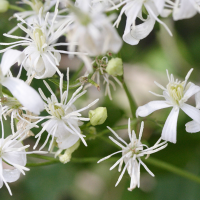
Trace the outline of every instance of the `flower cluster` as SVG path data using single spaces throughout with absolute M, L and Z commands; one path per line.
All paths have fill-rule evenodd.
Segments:
M 123 45 L 123 41 L 131 45 L 136 45 L 152 32 L 156 23 L 165 28 L 169 35 L 173 35 L 163 19 L 171 15 L 174 21 L 193 17 L 200 9 L 200 1 L 194 0 L 78 0 L 74 1 L 68 0 L 20 0 L 20 6 L 13 7 L 19 11 L 12 16 L 19 22 L 7 33 L 3 33 L 6 38 L 15 41 L 0 44 L 4 48 L 0 50 L 2 57 L 0 67 L 0 118 L 2 130 L 0 141 L 0 189 L 4 183 L 10 194 L 12 193 L 8 183 L 17 181 L 22 173 L 29 170 L 26 166 L 28 154 L 34 153 L 39 154 L 48 153 L 63 164 L 67 163 L 71 160 L 72 154 L 82 142 L 87 147 L 87 138 L 95 138 L 99 133 L 95 126 L 102 125 L 110 114 L 105 107 L 99 107 L 86 113 L 86 111 L 98 103 L 99 99 L 85 101 L 86 88 L 90 89 L 94 85 L 99 91 L 104 87 L 103 92 L 112 100 L 111 90 L 117 90 L 115 83 L 121 87 L 123 86 L 130 100 L 131 95 L 127 90 L 124 79 L 123 61 L 119 52 Z M 177 122 L 180 108 L 193 120 L 186 124 L 186 131 L 192 133 L 200 131 L 200 87 L 188 81 L 193 69 L 191 69 L 182 82 L 167 72 L 169 82 L 165 87 L 156 82 L 154 83 L 163 90 L 162 95 L 150 92 L 156 96 L 164 98 L 164 100 L 152 101 L 136 109 L 136 117 L 146 117 L 155 111 L 164 108 L 173 107 L 163 127 L 160 139 L 150 148 L 141 141 L 144 125 L 142 121 L 138 139 L 135 132 L 131 130 L 131 118 L 128 122 L 128 135 L 131 143 L 126 142 L 111 128 L 107 127 L 117 139 L 109 137 L 121 150 L 114 153 L 98 161 L 103 161 L 118 153 L 122 153 L 122 157 L 117 160 L 110 170 L 119 165 L 119 171 L 122 171 L 116 184 L 117 187 L 127 169 L 131 182 L 128 190 L 132 191 L 136 186 L 140 187 L 140 165 L 142 165 L 150 175 L 155 176 L 147 167 L 142 157 L 155 153 L 165 148 L 168 142 L 177 143 Z M 68 57 L 67 61 L 74 60 L 80 60 L 83 65 L 75 72 L 67 67 L 62 71 L 60 65 L 63 57 Z M 117 30 L 124 13 L 126 17 L 126 24 L 122 38 Z M 36 140 L 31 152 L 26 149 L 31 145 L 24 145 L 24 140 L 32 135 Z M 6 12 L 11 6 L 8 1 L 4 0 L 0 2 L 0 12 Z M 4 132 L 4 120 L 9 120 L 11 128 L 11 134 L 5 137 Z M 31 85 L 45 78 L 50 80 L 44 80 L 37 92 Z M 186 102 L 195 94 L 196 108 Z M 21 31 L 22 35 L 17 35 L 17 28 Z M 40 151 L 48 146 L 47 152 Z M 29 10 L 23 9 L 29 6 Z M 80 103 L 82 98 L 84 105 Z M 73 72 L 72 78 L 69 73 Z M 39 146 L 39 150 L 34 150 Z M 123 162 L 125 165 L 122 170 Z M 137 124 L 140 121 L 136 119 Z

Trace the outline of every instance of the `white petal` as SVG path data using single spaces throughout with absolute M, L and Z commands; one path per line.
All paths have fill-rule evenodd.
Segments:
M 128 12 L 127 10 L 126 13 L 127 18 L 125 30 L 123 36 L 123 40 L 127 43 L 131 45 L 135 45 L 138 44 L 139 40 L 133 37 L 132 38 L 131 31 L 131 26 L 135 26 L 135 21 L 142 7 L 143 2 L 141 1 L 137 1 L 137 0 L 133 2 L 135 4 L 132 4 L 132 10 L 131 8 Z
M 190 97 L 200 91 L 200 87 L 192 83 L 190 83 L 190 85 L 186 92 L 185 93 L 183 98 L 189 99 Z
M 196 93 L 195 96 L 196 106 L 199 110 L 200 108 L 200 92 Z
M 145 117 L 147 116 L 153 112 L 160 109 L 170 107 L 173 105 L 168 104 L 167 101 L 152 101 L 148 103 L 143 106 L 138 107 L 138 109 L 136 111 L 136 116 Z
M 8 162 L 19 165 L 24 166 L 25 166 L 27 161 L 26 156 L 26 154 L 22 154 L 18 152 L 15 151 L 11 152 L 3 153 L 3 159 L 7 160 L 7 162 Z M 20 142 L 16 141 L 9 140 L 11 141 L 8 142 L 11 142 L 12 148 L 22 148 L 23 146 Z M 25 152 L 25 150 L 20 151 L 23 152 Z
M 72 146 L 79 140 L 79 136 L 75 134 L 71 134 L 70 132 L 65 129 L 65 135 L 63 135 L 57 138 L 56 142 L 58 143 L 58 147 L 62 149 L 66 149 Z M 76 127 L 75 127 L 80 133 L 80 130 L 78 126 Z
M 154 3 L 159 13 L 160 14 L 163 10 L 165 2 L 165 0 L 153 0 Z
M 20 171 L 17 169 L 9 170 L 11 169 L 4 169 L 3 172 L 3 176 L 6 182 L 10 182 L 8 183 L 14 182 L 19 179 L 20 175 Z
M 196 108 L 192 106 L 187 104 L 183 104 L 181 107 L 182 110 L 190 117 L 197 122 L 200 123 L 200 111 Z
M 190 133 L 193 133 L 200 132 L 200 124 L 195 121 L 191 121 L 187 123 L 186 123 L 185 127 L 186 125 L 186 131 Z
M 178 4 L 175 8 L 174 6 L 173 17 L 173 19 L 176 20 L 184 19 L 193 17 L 197 12 L 193 5 L 192 4 L 189 0 L 181 0 L 180 3 L 180 7 Z
M 131 29 L 131 36 L 136 39 L 139 40 L 140 40 L 148 36 L 153 29 L 154 28 L 155 20 L 154 18 L 149 15 L 147 19 L 146 18 L 145 22 L 141 23 L 140 25 L 132 26 Z
M 44 108 L 44 103 L 38 93 L 31 87 L 23 81 L 19 79 L 15 78 L 7 77 L 9 78 L 5 78 L 2 84 L 4 86 L 10 90 L 14 97 L 16 97 L 21 104 L 30 111 L 38 115 L 40 114 L 40 110 L 41 112 Z
M 20 51 L 11 49 L 9 50 L 7 50 L 3 55 L 1 63 L 1 69 L 4 76 L 7 74 L 11 66 L 15 64 L 17 62 L 23 60 L 23 57 L 25 57 L 24 53 Z
M 180 110 L 176 107 L 174 107 L 170 113 L 164 125 L 162 132 L 161 138 L 164 140 L 174 143 L 176 143 L 177 129 L 177 122 L 179 111 Z

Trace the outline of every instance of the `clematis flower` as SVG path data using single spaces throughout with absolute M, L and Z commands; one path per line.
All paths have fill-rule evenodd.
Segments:
M 28 23 L 18 16 L 17 16 L 20 21 L 26 24 L 29 28 L 25 28 L 22 24 L 18 24 L 19 28 L 23 30 L 27 35 L 29 37 L 20 37 L 7 34 L 3 35 L 10 38 L 18 39 L 22 39 L 18 41 L 11 43 L 0 43 L 0 45 L 12 45 L 0 51 L 0 52 L 4 52 L 9 49 L 19 46 L 27 46 L 23 51 L 24 55 L 24 59 L 21 62 L 21 64 L 27 71 L 28 76 L 31 77 L 32 76 L 38 79 L 42 79 L 44 78 L 51 77 L 57 72 L 61 77 L 61 74 L 57 66 L 58 66 L 61 59 L 61 53 L 66 54 L 80 54 L 76 52 L 71 52 L 59 50 L 56 50 L 55 47 L 58 46 L 68 45 L 68 43 L 56 43 L 59 37 L 63 35 L 66 31 L 66 25 L 62 24 L 56 31 L 54 28 L 56 17 L 58 13 L 58 6 L 59 0 L 56 5 L 54 16 L 50 26 L 48 22 L 49 14 L 47 13 L 44 20 L 42 20 L 41 11 L 37 20 L 33 25 L 29 25 Z M 16 51 L 10 56 L 16 56 Z
M 177 122 L 179 111 L 180 109 L 184 111 L 187 115 L 197 122 L 200 123 L 200 111 L 196 108 L 190 105 L 185 103 L 190 97 L 200 91 L 200 87 L 190 82 L 188 84 L 187 82 L 191 73 L 194 69 L 191 69 L 186 76 L 184 81 L 182 82 L 177 79 L 175 80 L 172 74 L 170 75 L 169 75 L 167 70 L 167 74 L 169 82 L 166 87 L 166 88 L 156 82 L 154 83 L 163 90 L 163 95 L 160 95 L 152 92 L 150 92 L 156 96 L 165 98 L 165 100 L 152 101 L 143 106 L 138 107 L 137 111 L 136 112 L 136 116 L 145 117 L 152 113 L 153 112 L 160 109 L 169 107 L 173 107 L 173 108 L 168 117 L 164 125 L 161 138 L 164 140 L 174 143 L 176 143 L 177 131 Z
M 19 60 L 22 53 L 16 50 L 7 50 L 3 55 L 0 67 L 0 84 L 1 84 L 7 88 L 12 94 L 25 108 L 34 113 L 39 115 L 40 113 L 44 108 L 44 104 L 41 98 L 37 92 L 35 90 L 22 80 L 9 76 L 8 77 L 10 67 L 14 64 Z M 6 107 L 6 111 L 7 113 L 7 109 Z
M 60 103 L 56 96 L 53 92 L 48 84 L 44 80 L 44 83 L 51 94 L 51 98 L 47 98 L 44 94 L 40 88 L 39 91 L 42 97 L 46 101 L 45 108 L 49 115 L 44 117 L 40 116 L 38 117 L 30 116 L 31 119 L 39 119 L 37 123 L 46 119 L 49 119 L 41 125 L 43 126 L 41 131 L 36 135 L 37 141 L 34 147 L 35 149 L 38 144 L 42 135 L 45 130 L 49 133 L 44 143 L 40 148 L 40 151 L 45 146 L 48 141 L 50 136 L 52 136 L 52 140 L 49 146 L 50 151 L 55 138 L 58 146 L 61 151 L 68 148 L 73 146 L 80 138 L 86 147 L 87 144 L 84 138 L 79 127 L 83 123 L 80 121 L 90 121 L 90 118 L 85 118 L 81 116 L 80 112 L 84 111 L 94 105 L 99 99 L 97 99 L 88 105 L 82 108 L 77 110 L 75 106 L 73 105 L 75 101 L 87 92 L 86 90 L 81 92 L 82 86 L 77 89 L 73 94 L 71 98 L 68 102 L 69 78 L 69 70 L 68 68 L 67 77 L 67 89 L 63 94 L 63 77 L 60 78 Z
M 119 166 L 118 170 L 120 173 L 124 161 L 125 165 L 121 173 L 115 186 L 115 187 L 118 185 L 122 178 L 127 168 L 129 176 L 130 174 L 131 180 L 130 186 L 127 190 L 131 191 L 137 186 L 139 189 L 140 185 L 140 165 L 142 165 L 148 173 L 152 176 L 154 176 L 154 175 L 148 168 L 140 158 L 146 155 L 146 159 L 148 158 L 150 154 L 157 152 L 163 149 L 167 146 L 167 142 L 165 141 L 160 143 L 161 139 L 161 138 L 151 147 L 150 148 L 146 145 L 141 143 L 141 140 L 144 126 L 144 122 L 141 123 L 141 125 L 138 139 L 137 140 L 135 132 L 133 129 L 131 133 L 131 126 L 130 119 L 129 117 L 128 124 L 128 134 L 130 141 L 130 143 L 128 143 L 118 136 L 116 132 L 109 127 L 107 127 L 114 135 L 118 140 L 118 141 L 112 137 L 108 137 L 118 146 L 123 150 L 121 150 L 116 152 L 99 160 L 98 163 L 110 158 L 112 156 L 119 153 L 122 153 L 122 157 L 110 168 L 110 170 L 114 169 L 118 164 Z
M 123 6 L 119 15 L 113 26 L 118 26 L 121 20 L 122 15 L 124 12 L 127 18 L 126 25 L 123 36 L 123 40 L 127 43 L 131 45 L 137 45 L 141 39 L 143 39 L 148 36 L 153 29 L 154 26 L 156 21 L 163 25 L 172 37 L 172 34 L 168 27 L 158 18 L 158 15 L 162 13 L 165 4 L 165 0 L 124 0 L 115 6 L 114 6 L 109 9 L 110 10 L 118 9 L 119 7 L 123 5 Z M 147 13 L 147 17 L 145 19 L 142 15 L 142 11 L 143 7 L 146 9 Z M 136 24 L 136 19 L 138 18 L 143 22 L 137 25 Z
M 75 6 L 69 3 L 69 10 L 71 11 L 68 17 L 70 18 L 67 33 L 67 38 L 70 43 L 69 48 L 72 51 L 74 51 L 74 44 L 78 43 L 78 48 L 81 52 L 85 52 L 92 56 L 104 55 L 107 51 L 111 51 L 116 54 L 120 49 L 122 45 L 122 41 L 114 27 L 111 25 L 112 16 L 108 17 L 103 13 L 100 5 L 92 6 L 90 0 L 81 1 L 77 0 Z
M 22 141 L 25 138 L 20 136 L 31 127 L 30 126 L 26 129 L 22 131 L 21 130 L 16 132 L 16 133 L 5 138 L 4 137 L 4 132 L 3 123 L 1 119 L 2 129 L 2 138 L 0 138 L 0 187 L 1 189 L 4 183 L 10 194 L 11 195 L 13 194 L 12 193 L 10 188 L 8 184 L 9 183 L 17 181 L 20 177 L 21 172 L 24 176 L 25 175 L 25 171 L 29 171 L 29 168 L 25 167 L 27 162 L 26 155 L 28 154 L 37 153 L 42 154 L 47 152 L 41 152 L 37 151 L 31 152 L 27 152 L 26 150 L 30 145 L 23 146 Z

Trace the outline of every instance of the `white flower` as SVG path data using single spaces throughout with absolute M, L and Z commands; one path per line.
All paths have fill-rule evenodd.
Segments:
M 200 12 L 200 1 L 198 0 L 175 0 L 175 2 L 169 1 L 166 2 L 170 5 L 169 6 L 173 11 L 173 18 L 174 20 L 178 20 L 190 18 L 194 16 L 198 12 Z
M 120 142 L 119 142 L 112 137 L 111 136 L 109 137 L 115 144 L 119 146 L 122 150 L 116 152 L 98 161 L 98 163 L 107 159 L 116 154 L 121 153 L 122 153 L 122 157 L 109 169 L 111 170 L 117 166 L 119 164 L 118 172 L 119 171 L 120 173 L 124 161 L 125 165 L 120 176 L 119 177 L 117 182 L 115 186 L 117 186 L 121 180 L 126 170 L 126 168 L 131 178 L 131 181 L 130 186 L 127 190 L 132 191 L 136 186 L 140 187 L 140 165 L 142 165 L 151 176 L 155 176 L 154 175 L 148 168 L 141 159 L 145 154 L 147 156 L 146 159 L 150 156 L 149 155 L 158 151 L 159 151 L 167 146 L 167 142 L 166 141 L 161 143 L 160 144 L 161 138 L 151 147 L 149 149 L 147 145 L 141 143 L 141 139 L 144 126 L 144 124 L 142 121 L 139 134 L 139 138 L 137 140 L 136 135 L 134 130 L 133 129 L 131 134 L 131 126 L 130 119 L 129 117 L 128 126 L 128 133 L 130 141 L 130 144 L 126 143 L 123 139 L 118 136 L 116 132 L 109 127 L 107 127 L 115 136 Z
M 0 84 L 1 84 L 6 87 L 19 102 L 27 109 L 32 112 L 36 114 L 40 114 L 40 113 L 44 108 L 44 104 L 41 98 L 37 92 L 25 82 L 17 78 L 12 77 L 8 76 L 10 67 L 17 62 L 21 55 L 21 52 L 20 52 L 16 50 L 7 50 L 3 55 L 0 67 Z
M 23 50 L 24 58 L 21 62 L 24 67 L 27 71 L 28 77 L 33 76 L 36 78 L 41 79 L 53 76 L 57 71 L 60 76 L 61 74 L 57 66 L 58 66 L 61 59 L 60 53 L 67 54 L 78 54 L 80 53 L 57 50 L 54 47 L 59 46 L 68 45 L 68 43 L 56 43 L 59 37 L 63 35 L 66 31 L 66 25 L 62 24 L 56 31 L 54 28 L 55 22 L 58 11 L 58 3 L 57 3 L 54 16 L 50 26 L 48 22 L 49 14 L 47 13 L 44 20 L 42 20 L 41 12 L 36 22 L 32 25 L 29 24 L 23 20 L 23 19 L 16 15 L 20 21 L 26 24 L 29 28 L 25 28 L 23 25 L 19 24 L 18 25 L 27 35 L 29 37 L 20 37 L 7 34 L 3 35 L 10 38 L 18 39 L 22 39 L 18 41 L 11 43 L 0 43 L 2 45 L 12 45 L 5 49 L 0 51 L 3 52 L 9 49 L 19 46 L 28 46 Z M 17 56 L 14 54 L 18 51 L 14 51 L 12 56 Z
M 30 145 L 23 146 L 22 141 L 25 137 L 21 137 L 23 133 L 32 127 L 30 127 L 21 132 L 21 130 L 12 135 L 11 135 L 4 139 L 4 131 L 2 119 L 1 118 L 2 132 L 2 138 L 0 138 L 0 188 L 5 184 L 11 196 L 12 194 L 11 190 L 8 184 L 9 183 L 17 181 L 19 179 L 21 172 L 24 176 L 25 175 L 25 171 L 29 171 L 29 169 L 25 166 L 27 162 L 26 156 L 27 154 L 38 153 L 46 153 L 44 152 L 37 152 L 39 151 L 31 152 L 27 152 L 26 150 Z
M 124 0 L 117 5 L 109 9 L 112 10 L 117 9 L 121 6 L 124 5 L 122 8 L 120 13 L 114 25 L 118 26 L 121 20 L 122 15 L 124 12 L 127 17 L 126 25 L 125 30 L 123 36 L 123 40 L 127 43 L 133 45 L 137 45 L 141 39 L 147 37 L 152 30 L 156 21 L 163 25 L 169 33 L 171 35 L 172 35 L 169 29 L 157 16 L 163 12 L 165 0 Z M 147 18 L 143 18 L 142 13 L 142 9 L 145 8 L 148 14 L 147 13 Z M 141 24 L 137 25 L 136 24 L 136 18 L 139 18 L 142 22 Z
M 112 21 L 112 16 L 107 17 L 102 11 L 99 6 L 95 6 L 91 7 L 90 0 L 80 1 L 76 1 L 76 7 L 70 4 L 69 10 L 72 11 L 68 17 L 70 18 L 69 25 L 67 32 L 67 39 L 72 43 L 69 47 L 71 51 L 74 51 L 74 43 L 78 44 L 78 48 L 81 52 L 85 52 L 92 56 L 104 55 L 107 51 L 111 51 L 117 53 L 120 49 L 122 45 L 122 41 L 117 32 L 110 22 Z
M 161 108 L 173 107 L 173 108 L 168 117 L 164 125 L 161 138 L 164 140 L 176 143 L 177 127 L 177 122 L 179 111 L 179 109 L 181 109 L 190 117 L 197 122 L 200 123 L 200 111 L 196 108 L 192 106 L 185 103 L 190 97 L 200 91 L 200 87 L 190 82 L 188 84 L 187 82 L 191 73 L 193 69 L 191 69 L 188 73 L 185 78 L 185 81 L 182 82 L 177 79 L 175 80 L 172 73 L 170 77 L 167 70 L 167 74 L 169 82 L 166 87 L 166 88 L 156 82 L 154 83 L 163 90 L 163 95 L 156 94 L 152 92 L 151 93 L 159 97 L 164 97 L 165 99 L 166 100 L 152 101 L 150 102 L 145 105 L 138 108 L 136 112 L 136 116 L 146 117 L 147 116 L 156 110 L 163 109 Z
M 45 18 L 46 13 L 56 4 L 57 0 L 44 0 L 46 1 L 38 0 L 22 0 L 18 3 L 22 4 L 26 4 L 30 6 L 32 10 L 22 11 L 24 12 L 18 12 L 14 14 L 14 17 L 16 17 L 18 16 L 23 19 L 29 24 L 31 24 L 36 20 L 37 20 L 39 14 L 40 14 Z M 14 32 L 14 31 L 18 29 L 18 26 L 15 26 L 13 29 L 8 32 L 8 34 L 10 34 Z M 49 13 L 50 17 L 48 18 L 52 19 L 54 14 L 53 13 Z
M 83 108 L 77 110 L 75 106 L 73 105 L 75 101 L 87 92 L 86 90 L 81 92 L 82 86 L 77 89 L 73 94 L 71 98 L 68 102 L 69 78 L 69 69 L 67 75 L 67 90 L 64 92 L 62 92 L 63 84 L 63 77 L 60 78 L 60 103 L 56 96 L 53 92 L 48 84 L 44 81 L 47 88 L 51 94 L 51 98 L 47 98 L 44 94 L 40 88 L 39 90 L 40 94 L 46 102 L 45 108 L 49 115 L 45 117 L 40 116 L 38 117 L 30 116 L 30 118 L 35 119 L 39 119 L 38 122 L 39 122 L 45 119 L 49 119 L 44 123 L 42 125 L 43 127 L 41 131 L 36 135 L 37 141 L 34 147 L 35 149 L 40 140 L 42 133 L 46 130 L 48 133 L 46 140 L 40 148 L 41 150 L 45 146 L 48 141 L 50 136 L 52 136 L 52 140 L 49 146 L 49 151 L 51 148 L 55 138 L 58 145 L 59 149 L 66 149 L 74 145 L 80 138 L 86 147 L 87 145 L 84 139 L 84 134 L 83 136 L 79 127 L 83 123 L 80 121 L 90 121 L 90 118 L 81 117 L 80 111 L 81 112 L 89 108 L 95 104 L 99 100 L 97 99 L 88 105 Z

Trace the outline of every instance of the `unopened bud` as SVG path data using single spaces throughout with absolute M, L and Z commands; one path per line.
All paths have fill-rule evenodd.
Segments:
M 90 110 L 89 113 L 90 123 L 94 126 L 99 125 L 104 123 L 107 118 L 107 111 L 106 107 L 99 107 L 94 110 Z
M 3 13 L 7 11 L 9 7 L 9 2 L 5 0 L 0 0 L 0 13 Z
M 61 163 L 62 162 L 64 164 L 68 163 L 69 161 L 70 163 L 72 153 L 78 148 L 80 144 L 80 140 L 78 140 L 74 145 L 67 149 L 66 150 L 64 154 L 63 155 L 59 155 L 59 159 Z
M 106 72 L 110 75 L 115 76 L 119 76 L 123 75 L 123 63 L 121 58 L 112 58 L 108 63 L 106 68 Z

